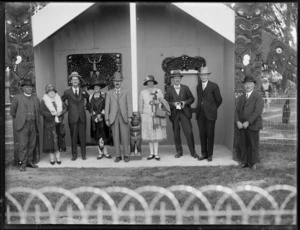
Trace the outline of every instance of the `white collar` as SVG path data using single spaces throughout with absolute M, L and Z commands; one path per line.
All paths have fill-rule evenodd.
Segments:
M 202 82 L 202 85 L 206 85 L 208 83 L 208 79 L 206 82 Z
M 79 87 L 76 88 L 72 86 L 72 89 L 74 93 L 76 89 L 77 90 L 78 90 L 79 93 Z
M 246 97 L 248 94 L 248 99 L 254 90 L 253 90 L 249 92 L 246 92 Z
M 177 85 L 179 86 L 174 85 L 175 90 L 177 87 L 177 89 L 181 87 L 181 84 Z
M 24 91 L 24 95 L 28 97 L 29 97 L 33 94 L 26 94 Z

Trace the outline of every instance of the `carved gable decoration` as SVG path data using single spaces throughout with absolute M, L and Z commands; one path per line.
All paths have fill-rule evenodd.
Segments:
M 196 70 L 200 71 L 201 67 L 205 67 L 206 66 L 206 62 L 204 58 L 199 56 L 194 57 L 190 57 L 186 55 L 183 55 L 179 57 L 169 57 L 164 59 L 162 63 L 162 69 L 164 70 L 165 74 L 165 85 L 170 85 L 171 81 L 170 76 L 171 78 L 171 71 L 174 70 Z
M 90 54 L 73 54 L 67 56 L 67 60 L 68 76 L 74 71 L 78 72 L 79 75 L 81 75 L 84 81 L 82 85 L 87 87 L 96 80 L 99 80 L 103 85 L 107 85 L 109 88 L 113 88 L 113 84 L 112 79 L 115 72 L 121 72 L 121 54 L 117 53 L 94 53 Z M 71 85 L 69 81 L 68 80 L 68 84 Z

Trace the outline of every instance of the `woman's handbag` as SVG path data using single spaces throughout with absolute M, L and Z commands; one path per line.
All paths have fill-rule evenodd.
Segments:
M 167 116 L 167 111 L 160 108 L 158 108 L 155 113 L 155 116 L 161 118 L 166 118 Z

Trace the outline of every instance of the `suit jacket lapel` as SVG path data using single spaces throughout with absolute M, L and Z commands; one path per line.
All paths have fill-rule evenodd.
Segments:
M 74 101 L 77 101 L 77 99 L 73 91 L 72 86 L 69 90 L 69 92 Z
M 182 99 L 184 94 L 182 85 L 180 85 L 180 92 L 179 93 L 180 101 L 184 100 Z

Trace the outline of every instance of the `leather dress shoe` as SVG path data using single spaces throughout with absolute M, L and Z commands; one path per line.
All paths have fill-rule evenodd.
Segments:
M 86 160 L 87 159 L 85 155 L 84 157 L 83 155 L 82 160 Z
M 160 161 L 160 157 L 159 156 L 155 156 L 155 159 L 158 161 Z
M 28 164 L 27 163 L 27 167 L 34 168 L 38 168 L 38 165 L 36 165 L 32 163 Z
M 55 161 L 50 161 L 50 164 L 53 165 L 55 164 Z
M 182 155 L 183 154 L 177 153 L 175 156 L 175 158 L 180 158 Z
M 125 162 L 129 162 L 130 160 L 128 156 L 124 156 L 124 160 Z
M 117 163 L 118 162 L 122 160 L 122 157 L 115 157 L 117 158 L 113 161 Z
M 61 160 L 56 160 L 56 163 L 60 165 L 61 164 Z
M 190 155 L 192 156 L 192 157 L 197 159 L 201 158 L 196 154 L 195 153 Z
M 202 160 L 207 159 L 207 156 L 203 155 L 202 156 L 198 158 L 198 160 Z
M 19 168 L 20 171 L 26 171 L 26 166 L 24 165 L 20 165 Z
M 78 158 L 77 157 L 73 156 L 71 160 L 74 161 Z
M 250 166 L 247 164 L 243 164 L 239 167 L 244 168 L 246 168 Z
M 102 154 L 97 156 L 97 160 L 102 159 L 104 155 Z
M 207 160 L 208 162 L 212 161 L 212 157 L 208 157 Z

